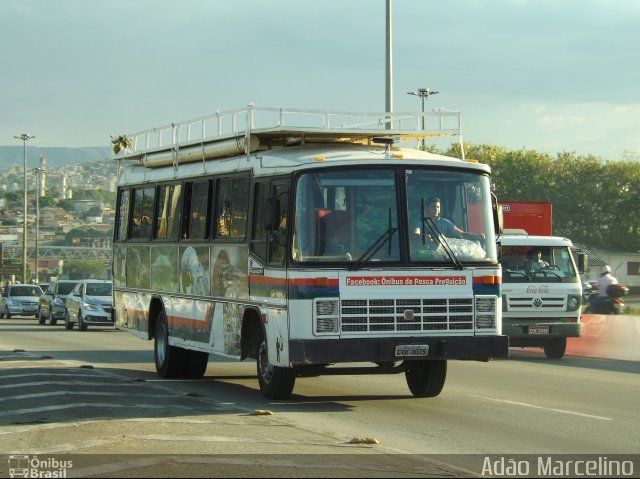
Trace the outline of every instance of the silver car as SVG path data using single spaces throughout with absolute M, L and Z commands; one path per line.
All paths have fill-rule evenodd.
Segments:
M 4 288 L 0 301 L 0 318 L 6 318 L 10 319 L 13 315 L 20 316 L 32 316 L 37 317 L 38 311 L 38 306 L 40 297 L 43 293 L 40 287 L 36 285 L 24 284 L 7 284 Z
M 76 323 L 78 326 L 79 330 L 85 331 L 89 325 L 112 326 L 114 323 L 112 312 L 112 282 L 105 280 L 91 280 L 81 280 L 75 287 L 67 297 L 66 305 L 65 324 L 66 329 L 72 329 Z

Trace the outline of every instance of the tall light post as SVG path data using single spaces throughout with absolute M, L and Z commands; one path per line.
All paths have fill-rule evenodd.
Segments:
M 421 98 L 422 106 L 422 129 L 424 133 L 425 127 L 425 103 L 427 98 L 431 95 L 438 94 L 438 91 L 433 91 L 428 88 L 421 88 L 416 91 L 411 92 L 407 92 L 407 94 L 417 96 Z M 423 137 L 422 142 L 422 149 L 425 150 L 425 140 Z
M 392 0 L 386 0 L 386 47 L 385 66 L 386 64 L 385 73 L 385 104 L 386 112 L 393 112 L 393 86 L 392 63 Z M 390 120 L 386 124 L 386 129 L 392 129 L 393 126 Z
M 28 211 L 27 198 L 27 166 L 26 143 L 29 140 L 36 137 L 25 133 L 13 137 L 23 141 L 23 155 L 24 171 L 23 184 L 24 190 L 23 231 L 23 248 L 22 269 L 23 267 L 22 276 L 22 282 L 23 284 L 27 282 L 26 278 L 27 272 L 27 215 Z
M 36 220 L 35 243 L 35 280 L 39 285 L 39 220 L 40 218 L 39 207 L 41 192 L 41 175 L 44 171 L 44 168 L 40 167 L 31 170 L 36 174 Z

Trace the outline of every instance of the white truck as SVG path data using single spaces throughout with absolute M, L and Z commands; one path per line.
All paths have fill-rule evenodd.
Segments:
M 505 234 L 497 238 L 499 257 L 503 272 L 502 282 L 503 333 L 509 337 L 509 345 L 513 347 L 542 347 L 547 357 L 551 359 L 561 358 L 565 354 L 567 337 L 578 337 L 582 334 L 583 326 L 581 319 L 582 285 L 579 272 L 584 270 L 585 255 L 578 257 L 580 265 L 576 264 L 571 249 L 573 245 L 569 239 L 551 236 L 531 236 L 524 234 Z

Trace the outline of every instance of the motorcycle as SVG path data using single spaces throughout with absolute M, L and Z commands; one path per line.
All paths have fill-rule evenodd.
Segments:
M 607 297 L 603 297 L 599 296 L 597 290 L 590 294 L 588 305 L 584 313 L 607 314 L 611 314 L 616 315 L 621 314 L 624 310 L 625 306 L 622 298 L 628 294 L 628 289 L 626 286 L 618 284 L 612 284 L 607 289 Z

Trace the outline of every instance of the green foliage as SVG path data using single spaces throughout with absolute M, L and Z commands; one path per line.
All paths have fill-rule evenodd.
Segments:
M 63 209 L 68 212 L 74 212 L 75 210 L 74 202 L 72 200 L 64 199 L 59 201 L 58 200 L 57 206 Z
M 104 272 L 108 265 L 101 261 L 95 260 L 69 260 L 65 262 L 65 269 L 70 279 L 76 279 L 97 278 Z
M 640 204 L 640 157 L 626 153 L 622 161 L 607 161 L 591 155 L 581 156 L 573 152 L 561 152 L 556 157 L 533 150 L 510 150 L 498 146 L 465 144 L 465 157 L 475 159 L 490 166 L 492 170 L 494 191 L 498 199 L 517 201 L 547 201 L 553 204 L 553 224 L 554 234 L 568 237 L 574 241 L 590 247 L 635 252 L 640 250 L 640 216 L 637 209 Z M 453 145 L 445 154 L 460 157 L 460 145 Z
M 4 194 L 4 198 L 9 202 L 15 202 L 22 201 L 24 196 L 16 192 L 7 192 Z

